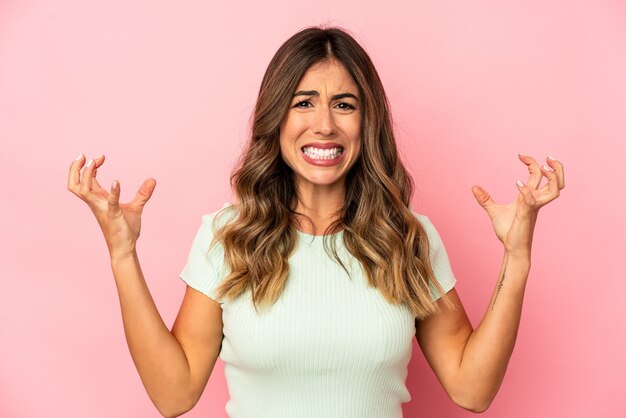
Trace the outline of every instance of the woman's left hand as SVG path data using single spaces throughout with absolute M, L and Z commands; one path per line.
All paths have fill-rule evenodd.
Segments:
M 479 186 L 473 186 L 472 191 L 477 201 L 486 211 L 491 219 L 495 233 L 504 246 L 506 251 L 511 254 L 517 254 L 530 257 L 533 233 L 539 209 L 558 197 L 561 189 L 565 187 L 563 165 L 558 161 L 550 158 L 546 159 L 547 164 L 540 168 L 536 161 L 532 157 L 519 155 L 519 159 L 527 166 L 530 174 L 526 184 L 518 181 L 517 186 L 520 193 L 514 201 L 505 205 L 495 203 L 487 192 Z M 540 188 L 539 186 L 543 177 L 547 178 L 547 184 Z

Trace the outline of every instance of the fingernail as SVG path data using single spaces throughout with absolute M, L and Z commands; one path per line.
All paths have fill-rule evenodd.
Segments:
M 77 158 L 74 160 L 76 161 L 80 160 L 83 156 L 82 152 L 81 154 L 79 154 Z
M 118 182 L 117 180 L 113 180 L 112 184 L 111 188 L 112 186 L 112 189 L 116 189 L 118 186 Z
M 544 164 L 542 168 L 546 171 L 553 171 L 550 167 Z
M 94 159 L 99 159 L 105 155 L 103 154 L 99 156 Z
M 93 164 L 94 160 L 92 159 L 90 159 L 86 166 L 88 168 Z
M 519 180 L 518 179 L 516 183 L 519 187 L 523 187 L 524 185 L 523 181 Z
M 548 159 L 554 161 L 556 161 L 556 159 L 550 155 L 548 155 Z

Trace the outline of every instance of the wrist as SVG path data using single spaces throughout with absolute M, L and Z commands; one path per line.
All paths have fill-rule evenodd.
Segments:
M 113 266 L 137 259 L 136 249 L 133 249 L 127 250 L 111 250 L 110 255 L 111 265 Z
M 518 260 L 527 260 L 530 262 L 531 249 L 530 248 L 520 248 L 512 249 L 504 247 L 504 256 Z
M 531 257 L 529 249 L 528 251 L 505 251 L 504 258 L 507 264 L 512 265 L 529 270 L 531 266 Z

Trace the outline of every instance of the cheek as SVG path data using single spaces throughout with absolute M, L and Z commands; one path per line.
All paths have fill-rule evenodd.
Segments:
M 284 163 L 292 169 L 294 169 L 293 163 L 292 163 L 294 159 L 293 142 L 288 139 L 283 130 L 281 130 L 279 139 L 280 149 L 280 154 L 282 159 Z
M 295 114 L 289 114 L 286 118 L 281 124 L 280 128 L 281 136 L 281 140 L 287 144 L 288 142 L 292 142 L 296 140 L 306 128 L 306 120 L 301 115 Z
M 361 121 L 359 117 L 358 119 L 354 120 L 347 126 L 345 131 L 351 142 L 355 143 L 360 145 L 361 141 Z
M 280 126 L 279 131 L 279 136 L 280 152 L 286 162 L 286 152 L 288 152 L 290 143 L 293 146 L 291 138 L 292 134 L 291 133 L 291 125 L 287 121 L 283 121 Z

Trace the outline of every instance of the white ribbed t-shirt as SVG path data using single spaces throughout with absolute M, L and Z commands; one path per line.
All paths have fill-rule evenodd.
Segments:
M 207 253 L 213 234 L 214 213 L 202 216 L 202 224 L 194 239 L 187 262 L 180 276 L 188 285 L 221 303 L 224 335 L 219 357 L 225 364 L 225 374 L 230 396 L 225 409 L 230 418 L 338 418 L 402 418 L 401 404 L 411 399 L 405 384 L 415 330 L 415 318 L 405 304 L 394 305 L 387 302 L 378 289 L 369 287 L 359 262 L 343 247 L 343 230 L 330 236 L 337 239 L 337 252 L 351 273 L 351 278 L 324 250 L 322 237 L 298 232 L 300 242 L 289 260 L 290 270 L 284 291 L 276 303 L 266 310 L 255 311 L 249 290 L 234 300 L 219 300 L 214 292 L 229 271 L 225 264 L 223 247 L 218 243 Z M 455 281 L 444 246 L 436 230 L 427 217 L 416 213 L 417 218 L 425 228 L 429 239 L 431 263 L 437 280 L 446 292 L 453 288 Z M 227 213 L 215 227 L 221 226 L 230 217 Z M 438 298 L 437 292 L 431 287 L 434 300 Z

